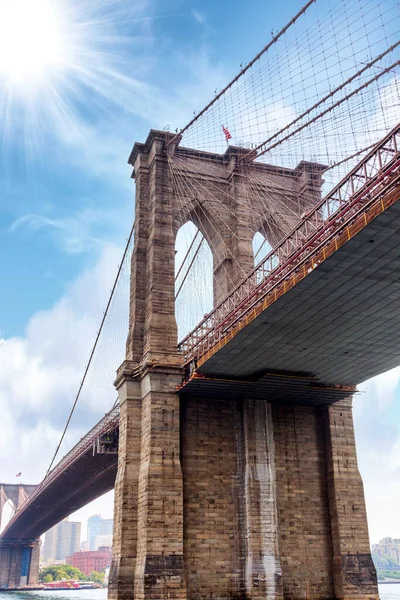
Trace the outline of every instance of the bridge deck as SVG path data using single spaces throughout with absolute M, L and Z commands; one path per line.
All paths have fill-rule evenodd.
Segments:
M 56 466 L 34 491 L 10 521 L 0 536 L 0 540 L 6 540 L 35 539 L 70 514 L 107 492 L 113 489 L 117 472 L 118 454 L 93 452 L 93 445 L 100 435 L 117 430 L 119 421 L 119 407 L 115 407 L 103 417 Z
M 306 277 L 267 308 L 201 365 L 200 372 L 208 376 L 231 378 L 253 378 L 270 371 L 283 372 L 287 371 L 313 375 L 318 381 L 328 384 L 355 385 L 371 377 L 400 364 L 400 203 L 393 204 L 312 271 Z
M 104 454 L 93 457 L 89 450 L 85 455 L 79 458 L 72 466 L 59 476 L 55 484 L 49 486 L 40 494 L 25 506 L 14 522 L 7 527 L 4 537 L 15 539 L 35 539 L 73 512 L 110 490 L 114 488 L 117 466 L 117 455 L 110 455 Z

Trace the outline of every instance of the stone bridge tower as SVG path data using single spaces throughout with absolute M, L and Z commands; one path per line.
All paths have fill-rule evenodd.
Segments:
M 182 378 L 182 358 L 178 351 L 174 301 L 175 239 L 178 228 L 191 219 L 206 238 L 213 254 L 214 298 L 216 303 L 253 268 L 252 238 L 260 230 L 273 245 L 292 226 L 282 218 L 285 206 L 298 217 L 319 199 L 323 166 L 304 162 L 293 170 L 255 163 L 253 156 L 241 148 L 229 147 L 223 156 L 182 148 L 172 134 L 152 130 L 145 144 L 135 144 L 130 158 L 136 183 L 136 223 L 131 279 L 130 320 L 126 359 L 118 370 L 116 382 L 121 406 L 118 472 L 115 489 L 113 558 L 109 583 L 109 597 L 113 600 L 164 600 L 345 598 L 354 599 L 377 598 L 376 578 L 370 555 L 362 482 L 357 469 L 350 400 L 327 407 L 281 405 L 268 398 L 259 401 L 249 397 L 209 400 L 198 396 L 181 401 L 176 389 Z M 174 187 L 172 172 L 176 160 L 185 165 L 187 187 Z M 271 222 L 260 199 L 267 193 L 273 198 L 277 217 Z
M 13 539 L 2 539 L 0 542 L 0 588 L 16 588 L 34 586 L 38 584 L 40 550 L 40 540 L 25 540 L 21 541 Z M 4 515 L 4 509 L 7 505 L 15 511 L 19 509 L 28 497 L 38 487 L 35 485 L 13 484 L 8 484 L 0 483 L 0 532 L 3 528 L 4 524 L 2 522 Z

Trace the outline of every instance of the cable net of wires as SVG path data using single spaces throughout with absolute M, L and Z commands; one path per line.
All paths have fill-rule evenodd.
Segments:
M 208 200 L 208 211 L 205 217 L 215 229 L 212 211 L 225 214 L 224 223 L 234 238 L 238 230 L 229 224 L 239 217 L 228 210 L 234 203 L 234 198 L 218 184 L 218 155 L 225 153 L 230 145 L 243 148 L 243 162 L 250 159 L 257 163 L 294 169 L 302 160 L 325 165 L 321 193 L 326 195 L 398 121 L 399 107 L 400 9 L 398 0 L 310 0 L 281 31 L 273 32 L 265 48 L 221 91 L 215 90 L 216 97 L 179 132 L 179 148 L 197 149 L 209 163 L 207 178 L 216 182 L 206 186 L 194 182 L 192 164 L 176 151 L 170 157 L 172 179 L 179 196 L 192 195 L 197 197 L 200 206 Z M 247 175 L 247 195 L 254 212 L 254 218 L 241 223 L 242 228 L 250 228 L 253 239 L 254 263 L 258 263 L 300 219 L 305 201 L 308 208 L 315 198 L 299 200 L 294 192 L 284 195 L 278 190 L 273 176 L 265 175 L 262 186 L 253 171 Z M 204 236 L 198 233 L 194 249 L 191 244 L 196 231 L 195 226 L 188 226 L 185 236 L 178 237 L 178 255 L 185 246 L 188 255 L 180 276 L 177 310 L 180 338 L 189 330 L 191 325 L 212 307 L 217 281 L 212 282 L 212 256 L 205 240 L 195 257 L 195 249 Z M 243 264 L 232 256 L 233 272 L 243 270 Z M 226 237 L 220 231 L 219 244 L 227 246 Z M 236 280 L 230 272 L 232 288 Z
M 231 144 L 257 151 L 260 160 L 273 164 L 294 168 L 300 160 L 315 161 L 330 167 L 382 138 L 397 120 L 399 101 L 399 77 L 398 73 L 400 17 L 399 3 L 395 0 L 327 0 L 323 2 L 313 1 L 296 20 L 265 52 L 198 118 L 182 130 L 183 138 L 181 144 L 188 147 L 223 153 L 227 146 L 223 127 L 229 131 Z M 337 177 L 331 168 L 328 178 L 330 183 Z M 344 165 L 340 172 L 349 171 L 350 165 Z

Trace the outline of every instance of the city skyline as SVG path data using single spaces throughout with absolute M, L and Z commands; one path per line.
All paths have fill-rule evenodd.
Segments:
M 48 562 L 51 553 L 55 554 L 52 560 L 59 561 L 63 559 L 57 557 L 60 552 L 58 540 L 58 536 L 65 536 L 65 532 L 59 530 L 61 524 L 66 523 L 70 526 L 74 525 L 79 527 L 79 541 L 75 538 L 74 545 L 74 552 L 82 551 L 83 552 L 96 550 L 100 547 L 112 545 L 113 518 L 105 518 L 100 514 L 90 515 L 86 522 L 71 520 L 71 515 L 58 523 L 42 535 L 42 549 L 41 553 L 44 562 Z M 85 539 L 82 539 L 82 532 L 85 532 Z M 87 548 L 83 550 L 81 546 L 86 544 Z M 62 551 L 63 555 L 66 552 Z

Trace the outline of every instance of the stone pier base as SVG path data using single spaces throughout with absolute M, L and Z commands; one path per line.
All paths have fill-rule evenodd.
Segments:
M 135 468 L 120 455 L 121 466 L 117 504 L 120 521 L 115 533 L 118 544 L 110 593 L 111 599 L 192 600 L 378 600 L 376 576 L 370 553 L 363 489 L 357 466 L 350 399 L 322 407 L 280 404 L 258 399 L 181 398 L 180 405 L 164 387 L 170 375 L 163 374 L 154 384 L 158 390 L 155 396 L 138 401 L 133 390 L 123 409 L 129 433 L 124 443 L 136 445 L 135 455 L 138 462 Z
M 34 587 L 38 585 L 39 577 L 40 540 L 24 541 L 22 542 L 14 540 L 0 539 L 0 589 Z

